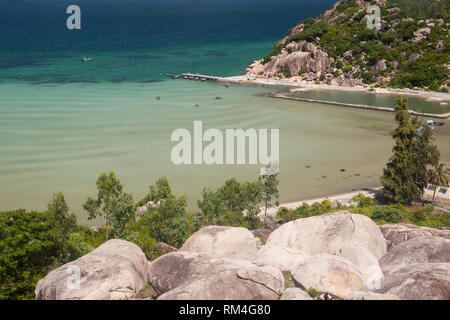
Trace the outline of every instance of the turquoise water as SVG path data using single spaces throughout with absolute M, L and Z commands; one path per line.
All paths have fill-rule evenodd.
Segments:
M 0 201 L 3 209 L 26 208 L 43 209 L 53 192 L 61 191 L 65 193 L 73 210 L 79 213 L 82 221 L 81 204 L 87 196 L 95 194 L 95 181 L 100 172 L 112 170 L 118 174 L 128 190 L 138 198 L 144 196 L 150 184 L 163 175 L 170 179 L 176 192 L 187 194 L 191 211 L 195 209 L 195 205 L 203 187 L 215 188 L 231 177 L 246 180 L 256 179 L 260 169 L 259 165 L 174 166 L 169 158 L 174 144 L 169 140 L 172 131 L 181 127 L 192 131 L 194 120 L 202 120 L 204 128 L 216 128 L 223 130 L 230 128 L 257 128 L 280 129 L 280 188 L 282 201 L 289 201 L 348 191 L 356 187 L 377 186 L 382 168 L 390 153 L 392 141 L 388 134 L 393 128 L 392 114 L 267 98 L 261 96 L 272 88 L 257 86 L 234 86 L 226 89 L 222 84 L 181 80 L 149 84 L 119 83 L 52 85 L 0 85 L 0 146 L 2 151 L 0 155 Z M 437 129 L 436 134 L 444 159 L 450 159 L 449 142 L 449 125 Z M 345 173 L 340 172 L 341 167 L 347 169 Z M 216 101 L 216 95 L 224 98 Z M 304 168 L 308 163 L 312 169 Z
M 176 193 L 187 193 L 189 208 L 194 212 L 203 187 L 216 188 L 229 178 L 235 177 L 242 181 L 256 179 L 260 171 L 260 165 L 174 166 L 169 156 L 174 145 L 170 140 L 172 131 L 181 127 L 192 131 L 194 121 L 202 119 L 204 128 L 231 129 L 280 129 L 280 187 L 281 201 L 292 201 L 348 191 L 352 189 L 378 185 L 383 166 L 391 153 L 392 143 L 389 133 L 394 127 L 393 114 L 266 98 L 264 94 L 281 89 L 264 86 L 248 85 L 226 87 L 218 83 L 178 80 L 171 80 L 160 73 L 197 72 L 225 76 L 241 74 L 248 64 L 266 54 L 276 40 L 281 38 L 300 18 L 319 14 L 330 7 L 331 0 L 294 4 L 287 10 L 277 4 L 256 6 L 198 9 L 167 11 L 137 4 L 106 7 L 93 0 L 84 12 L 83 32 L 74 34 L 66 31 L 59 15 L 63 2 L 54 7 L 24 8 L 24 3 L 12 2 L 6 7 L 0 2 L 0 28 L 9 32 L 0 34 L 2 49 L 0 53 L 0 210 L 23 208 L 42 211 L 54 192 L 63 191 L 72 210 L 78 214 L 82 223 L 87 220 L 80 207 L 87 197 L 95 195 L 95 182 L 100 172 L 113 170 L 136 199 L 143 197 L 152 183 L 160 176 L 168 176 Z M 444 162 L 450 160 L 450 125 L 435 129 Z M 79 59 L 83 56 L 93 57 L 92 62 L 84 63 Z

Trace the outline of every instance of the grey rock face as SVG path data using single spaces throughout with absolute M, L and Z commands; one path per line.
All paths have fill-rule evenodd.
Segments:
M 450 240 L 440 237 L 417 237 L 399 244 L 387 253 L 380 261 L 381 267 L 385 275 L 389 275 L 406 266 L 417 263 L 427 263 L 446 262 L 450 262 Z
M 286 289 L 282 296 L 280 300 L 313 300 L 311 296 L 306 292 L 303 290 L 299 288 L 289 288 L 287 289 Z
M 381 288 L 373 291 L 377 293 L 397 295 L 400 299 L 411 300 L 450 300 L 450 263 L 426 263 L 424 264 L 413 264 L 405 267 L 386 277 L 381 280 Z
M 311 255 L 315 255 L 323 253 L 338 254 L 346 247 L 364 247 L 378 259 L 379 259 L 387 253 L 386 241 L 377 225 L 369 218 L 363 215 L 351 214 L 346 211 L 340 211 L 319 216 L 296 220 L 283 225 L 272 233 L 266 243 L 267 246 L 275 246 L 292 248 Z
M 387 69 L 386 62 L 386 60 L 384 59 L 380 60 L 372 67 L 372 73 L 376 74 L 382 71 Z
M 424 227 L 417 226 L 408 224 L 388 224 L 380 226 L 380 229 L 384 236 L 388 242 L 388 246 L 389 250 L 394 246 L 402 242 L 407 241 L 413 238 L 425 236 L 436 236 L 443 237 L 450 240 L 450 229 L 436 229 Z
M 265 245 L 258 252 L 258 254 L 254 262 L 258 265 L 269 265 L 277 268 L 283 271 L 290 271 L 299 263 L 310 257 L 310 255 L 306 254 L 295 249 L 283 247 L 279 247 L 269 246 Z
M 209 254 L 190 252 L 185 252 L 179 251 L 173 253 L 167 254 L 157 259 L 150 265 L 149 272 L 149 280 L 156 292 L 160 295 L 183 285 L 186 283 L 199 278 L 206 277 L 212 274 L 226 271 L 253 268 L 257 266 L 248 261 L 227 259 L 222 257 L 215 257 Z
M 210 226 L 202 229 L 193 234 L 185 243 L 179 251 L 198 252 L 211 254 L 216 256 L 225 257 L 232 259 L 252 260 L 257 255 L 257 247 L 255 239 L 252 233 L 248 230 L 244 228 L 240 228 L 216 226 Z
M 344 298 L 344 300 L 400 300 L 397 296 L 393 295 L 376 293 L 372 292 L 364 291 L 358 291 L 352 293 Z
M 148 278 L 148 269 L 149 265 L 145 256 L 141 249 L 132 243 L 121 240 L 110 240 L 88 254 L 74 261 L 60 267 L 52 271 L 43 279 L 38 282 L 35 292 L 37 300 L 111 300 L 132 299 L 138 292 L 144 288 Z M 78 283 L 77 278 L 78 273 L 80 277 Z
M 271 61 L 264 65 L 252 65 L 248 71 L 248 75 L 253 76 L 260 76 L 269 78 L 278 76 L 282 70 L 289 72 L 292 76 L 296 76 L 300 74 L 300 71 L 305 70 L 308 74 L 309 72 L 316 73 L 327 70 L 330 66 L 332 62 L 332 59 L 328 57 L 328 54 L 317 48 L 314 44 L 303 41 L 299 43 L 292 42 L 287 45 L 282 51 L 280 55 L 273 57 Z
M 267 266 L 263 267 L 251 266 L 243 266 L 236 268 L 236 266 L 218 266 L 216 265 L 211 268 L 202 276 L 196 275 L 188 275 L 189 280 L 184 282 L 180 281 L 180 285 L 158 297 L 158 300 L 276 300 L 280 294 L 284 292 L 284 279 L 281 271 L 275 268 Z M 177 280 L 181 280 L 178 276 Z
M 361 272 L 364 282 L 366 286 L 376 283 L 384 276 L 379 264 L 377 258 L 365 248 L 359 247 L 345 247 L 338 255 L 348 260 Z
M 292 271 L 292 277 L 296 286 L 306 290 L 313 288 L 322 293 L 329 293 L 335 296 L 344 297 L 355 291 L 361 290 L 364 286 L 364 281 L 362 275 L 354 265 L 344 258 L 327 254 L 321 254 L 307 259 L 303 262 L 296 265 Z

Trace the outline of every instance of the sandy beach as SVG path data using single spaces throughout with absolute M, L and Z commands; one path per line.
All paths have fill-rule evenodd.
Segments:
M 222 78 L 226 81 L 233 83 L 250 83 L 276 86 L 278 85 L 294 87 L 290 92 L 298 92 L 312 90 L 333 90 L 379 94 L 400 94 L 418 97 L 430 101 L 439 101 L 443 103 L 450 103 L 450 93 L 438 92 L 421 90 L 405 89 L 383 88 L 372 88 L 368 86 L 363 86 L 347 87 L 323 84 L 318 84 L 306 81 L 290 80 L 288 79 L 280 80 L 250 77 L 244 75 L 237 76 Z
M 340 106 L 387 112 L 395 112 L 394 108 L 373 106 L 369 105 L 341 103 L 334 101 L 318 100 L 298 98 L 288 95 L 298 92 L 304 92 L 316 90 L 324 90 L 341 91 L 365 93 L 392 95 L 404 95 L 419 98 L 429 102 L 436 102 L 447 106 L 450 102 L 450 94 L 448 93 L 419 90 L 386 88 L 374 88 L 362 86 L 347 87 L 323 84 L 318 84 L 306 81 L 286 79 L 282 80 L 249 77 L 245 75 L 241 76 L 225 77 L 226 78 L 215 77 L 215 81 L 227 82 L 237 84 L 254 84 L 276 86 L 283 86 L 292 87 L 288 93 L 273 92 L 269 97 L 293 100 L 316 103 L 322 103 Z M 450 113 L 443 113 L 439 114 L 418 112 L 410 110 L 410 114 L 418 116 L 440 119 L 449 119 Z
M 285 207 L 289 209 L 295 209 L 304 204 L 313 205 L 314 203 L 318 203 L 323 201 L 328 200 L 333 203 L 338 202 L 346 206 L 357 205 L 357 203 L 353 201 L 353 198 L 360 193 L 368 197 L 374 198 L 380 193 L 381 187 L 379 188 L 366 189 L 344 193 L 325 197 L 302 200 L 293 202 L 283 203 L 276 207 L 271 208 L 267 210 L 268 216 L 275 217 L 278 209 L 282 207 Z

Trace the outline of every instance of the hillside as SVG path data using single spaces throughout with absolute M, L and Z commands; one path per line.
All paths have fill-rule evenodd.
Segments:
M 252 64 L 247 70 L 247 76 L 275 79 L 290 79 L 294 81 L 310 81 L 345 86 L 370 85 L 380 87 L 411 88 L 420 88 L 448 92 L 450 43 L 449 34 L 450 17 L 449 13 L 450 0 L 400 0 L 393 2 L 382 0 L 369 1 L 357 0 L 340 0 L 329 10 L 319 16 L 302 21 L 289 31 L 288 35 L 275 44 L 273 51 L 263 59 Z M 372 5 L 379 5 L 381 13 L 381 28 L 377 30 L 368 28 L 369 15 L 366 9 Z

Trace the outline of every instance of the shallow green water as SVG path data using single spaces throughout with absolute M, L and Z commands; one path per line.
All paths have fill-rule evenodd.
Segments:
M 399 95 L 391 95 L 368 93 L 364 93 L 341 91 L 312 90 L 305 92 L 298 92 L 292 95 L 301 98 L 325 101 L 333 101 L 351 104 L 360 104 L 383 107 L 393 107 L 395 100 Z M 408 96 L 408 102 L 411 110 L 418 111 L 417 112 L 438 114 L 450 112 L 450 104 L 440 104 L 440 102 L 432 101 L 428 101 L 419 98 Z
M 391 152 L 392 142 L 388 132 L 393 129 L 393 114 L 373 111 L 361 110 L 263 97 L 264 93 L 271 92 L 273 88 L 251 85 L 226 88 L 222 84 L 179 80 L 150 84 L 118 83 L 53 85 L 27 85 L 5 84 L 0 86 L 0 200 L 3 210 L 20 208 L 43 209 L 54 191 L 61 191 L 65 193 L 71 207 L 85 221 L 80 205 L 87 197 L 95 194 L 95 180 L 101 172 L 112 170 L 118 174 L 128 191 L 134 193 L 138 199 L 146 193 L 150 184 L 163 175 L 168 177 L 177 193 L 187 193 L 190 210 L 196 210 L 196 201 L 200 196 L 203 187 L 215 188 L 231 177 L 246 180 L 256 179 L 260 169 L 259 165 L 174 166 L 171 162 L 171 149 L 176 144 L 170 141 L 171 132 L 179 127 L 192 131 L 194 120 L 202 120 L 204 128 L 280 129 L 280 189 L 282 201 L 291 201 L 348 191 L 357 187 L 368 187 L 378 185 L 383 166 Z M 437 140 L 444 160 L 450 160 L 450 125 L 436 129 Z M 216 100 L 217 95 L 224 99 Z M 304 167 L 311 164 L 310 170 Z M 342 167 L 346 172 L 339 172 Z

